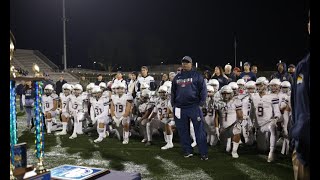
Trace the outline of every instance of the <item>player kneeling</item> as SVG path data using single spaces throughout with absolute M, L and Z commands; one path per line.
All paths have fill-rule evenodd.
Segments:
M 241 125 L 240 125 L 243 118 L 242 105 L 241 101 L 237 98 L 233 98 L 233 91 L 231 87 L 227 85 L 221 88 L 222 101 L 216 108 L 215 120 L 215 124 L 217 136 L 218 138 L 220 137 L 220 133 L 226 137 L 227 139 L 226 150 L 228 153 L 231 149 L 231 138 L 233 146 L 232 149 L 232 153 L 231 153 L 233 158 L 238 158 L 239 156 L 237 152 L 240 140 L 241 129 Z M 220 128 L 219 130 L 219 126 L 220 124 Z
M 99 137 L 93 142 L 97 143 L 101 142 L 106 136 L 106 126 L 108 123 L 109 100 L 109 99 L 110 98 L 102 96 L 102 89 L 98 86 L 94 86 L 92 89 L 92 97 L 94 97 L 90 99 L 91 106 L 90 111 L 91 118 L 94 125 L 97 121 L 97 131 L 99 135 Z
M 132 97 L 131 95 L 125 93 L 126 84 L 122 83 L 115 83 L 113 87 L 115 88 L 116 94 L 111 96 L 112 101 L 111 102 L 111 110 L 110 108 L 112 118 L 117 127 L 119 127 L 122 122 L 123 130 L 123 144 L 128 144 L 129 140 L 129 128 L 130 122 L 129 115 L 131 107 Z
M 167 95 L 168 91 L 168 88 L 165 86 L 160 86 L 158 92 L 160 97 L 156 103 L 156 104 L 153 110 L 153 114 L 150 116 L 152 117 L 156 115 L 158 115 L 158 118 L 164 126 L 164 137 L 165 141 L 167 144 L 160 149 L 164 150 L 169 149 L 174 147 L 174 146 L 172 142 L 173 136 L 172 125 L 173 127 L 175 123 L 173 118 L 172 107 L 170 101 L 170 100 Z
M 61 107 L 60 111 L 61 115 L 62 123 L 63 128 L 61 132 L 56 133 L 56 135 L 66 135 L 67 133 L 67 125 L 70 117 L 69 110 L 69 104 L 71 93 L 71 85 L 70 85 L 66 83 L 62 87 L 63 91 L 64 92 L 60 93 L 60 107 Z
M 43 112 L 47 123 L 47 133 L 50 134 L 52 129 L 52 118 L 56 116 L 57 112 L 56 111 L 58 104 L 59 96 L 52 92 L 54 91 L 53 86 L 50 84 L 49 84 L 45 86 L 44 90 L 44 94 L 42 97 Z
M 70 109 L 70 113 L 73 118 L 74 122 L 73 120 L 74 128 L 73 133 L 69 138 L 69 139 L 73 139 L 77 137 L 77 134 L 83 134 L 82 127 L 82 122 L 83 122 L 85 118 L 84 109 L 84 104 L 86 97 L 82 95 L 82 91 L 83 91 L 82 87 L 80 84 L 76 84 L 73 89 L 73 95 L 71 95 L 70 99 L 70 103 L 69 105 Z

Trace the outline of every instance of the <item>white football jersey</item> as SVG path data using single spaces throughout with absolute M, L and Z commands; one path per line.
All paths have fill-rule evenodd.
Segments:
M 125 112 L 126 106 L 127 101 L 132 101 L 132 96 L 128 94 L 123 94 L 120 98 L 119 95 L 116 94 L 111 96 L 111 99 L 114 105 L 115 110 L 115 114 L 116 118 L 119 118 L 123 116 Z
M 240 94 L 242 95 L 238 95 L 237 97 L 242 103 L 243 119 L 245 119 L 245 120 L 249 118 L 250 116 L 251 108 L 251 104 L 252 100 L 251 99 L 251 95 L 249 94 Z
M 229 101 L 230 102 L 224 103 L 224 106 L 222 106 L 218 107 L 219 118 L 219 122 L 220 126 L 224 128 L 228 128 L 228 127 L 236 122 L 237 118 L 236 111 L 238 110 L 242 110 L 242 105 L 241 101 L 237 98 L 234 98 Z
M 291 100 L 290 95 L 286 94 L 288 93 L 283 93 L 281 91 L 278 95 L 279 97 L 279 101 L 280 105 L 279 103 L 280 108 L 282 108 L 288 106 L 291 108 Z
M 157 113 L 159 121 L 160 119 L 160 115 L 164 116 L 162 117 L 168 118 L 169 116 L 169 109 L 172 113 L 172 106 L 169 99 L 162 100 L 160 97 L 157 101 L 153 110 L 154 113 Z
M 102 97 L 98 100 L 96 98 L 92 98 L 90 99 L 91 107 L 93 108 L 95 117 L 103 113 L 107 116 L 109 115 L 109 99 L 110 98 Z
M 59 99 L 58 95 L 53 93 L 49 96 L 45 95 L 46 94 L 42 95 L 42 102 L 43 112 L 46 112 L 51 110 L 54 106 L 53 102 L 54 100 L 58 101 Z
M 65 96 L 65 95 L 64 93 L 60 93 L 60 99 L 62 107 L 61 108 L 62 113 L 68 113 L 69 111 L 69 103 L 71 95 Z
M 86 102 L 88 97 L 85 93 L 85 95 L 80 94 L 77 98 L 75 95 L 71 95 L 70 98 L 69 108 L 71 111 L 78 112 L 83 112 L 84 110 L 84 106 L 85 100 Z
M 212 97 L 207 97 L 206 100 L 206 111 L 203 115 L 204 117 L 209 116 L 211 117 L 215 115 L 214 101 L 214 97 L 210 98 Z
M 279 99 L 279 98 L 277 94 L 267 94 L 261 97 L 260 96 L 258 93 L 254 93 L 252 96 L 252 104 L 255 109 L 256 121 L 256 125 L 258 125 L 258 127 L 265 125 L 266 123 L 270 121 L 271 118 L 275 118 L 276 117 L 280 118 Z
M 137 81 L 139 81 L 137 82 L 141 84 L 140 85 L 144 83 L 148 84 L 150 88 L 150 82 L 154 82 L 154 78 L 153 77 L 148 75 L 147 77 L 141 77 L 143 76 L 139 77 L 138 77 Z

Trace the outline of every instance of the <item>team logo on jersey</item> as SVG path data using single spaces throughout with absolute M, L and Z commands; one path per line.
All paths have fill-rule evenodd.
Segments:
M 192 78 L 189 78 L 185 79 L 180 79 L 176 80 L 177 84 L 181 86 L 181 87 L 185 87 L 187 85 L 192 83 Z
M 303 74 L 299 74 L 297 78 L 297 84 L 299 84 L 303 82 L 303 76 L 304 78 Z

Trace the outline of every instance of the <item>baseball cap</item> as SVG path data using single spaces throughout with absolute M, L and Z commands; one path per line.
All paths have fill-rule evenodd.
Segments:
M 181 62 L 185 62 L 192 63 L 192 61 L 191 57 L 187 56 L 184 56 L 181 61 Z
M 240 72 L 241 71 L 239 67 L 236 67 L 232 70 L 235 71 Z
M 246 65 L 250 66 L 250 63 L 249 62 L 245 62 L 244 65 L 245 67 Z

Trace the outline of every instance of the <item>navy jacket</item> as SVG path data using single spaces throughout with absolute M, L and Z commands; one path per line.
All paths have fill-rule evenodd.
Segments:
M 202 75 L 193 69 L 190 71 L 181 71 L 181 73 L 177 74 L 173 80 L 172 82 L 171 95 L 171 103 L 173 107 L 186 108 L 192 107 L 195 106 L 201 106 L 205 103 L 207 95 L 207 91 L 206 84 Z
M 282 73 L 281 73 L 278 71 L 272 75 L 271 74 L 270 80 L 274 79 L 275 78 L 279 79 L 281 82 L 284 81 L 289 81 L 291 85 L 293 82 L 293 80 L 291 75 L 287 72 L 287 68 L 286 63 L 283 63 L 282 61 L 281 65 L 282 63 L 284 68 Z
M 291 94 L 292 116 L 292 126 L 289 132 L 292 144 L 295 148 L 299 160 L 302 164 L 307 165 L 309 164 L 310 156 L 310 75 L 310 52 L 304 59 L 300 61 L 296 68 L 296 72 L 294 75 Z

